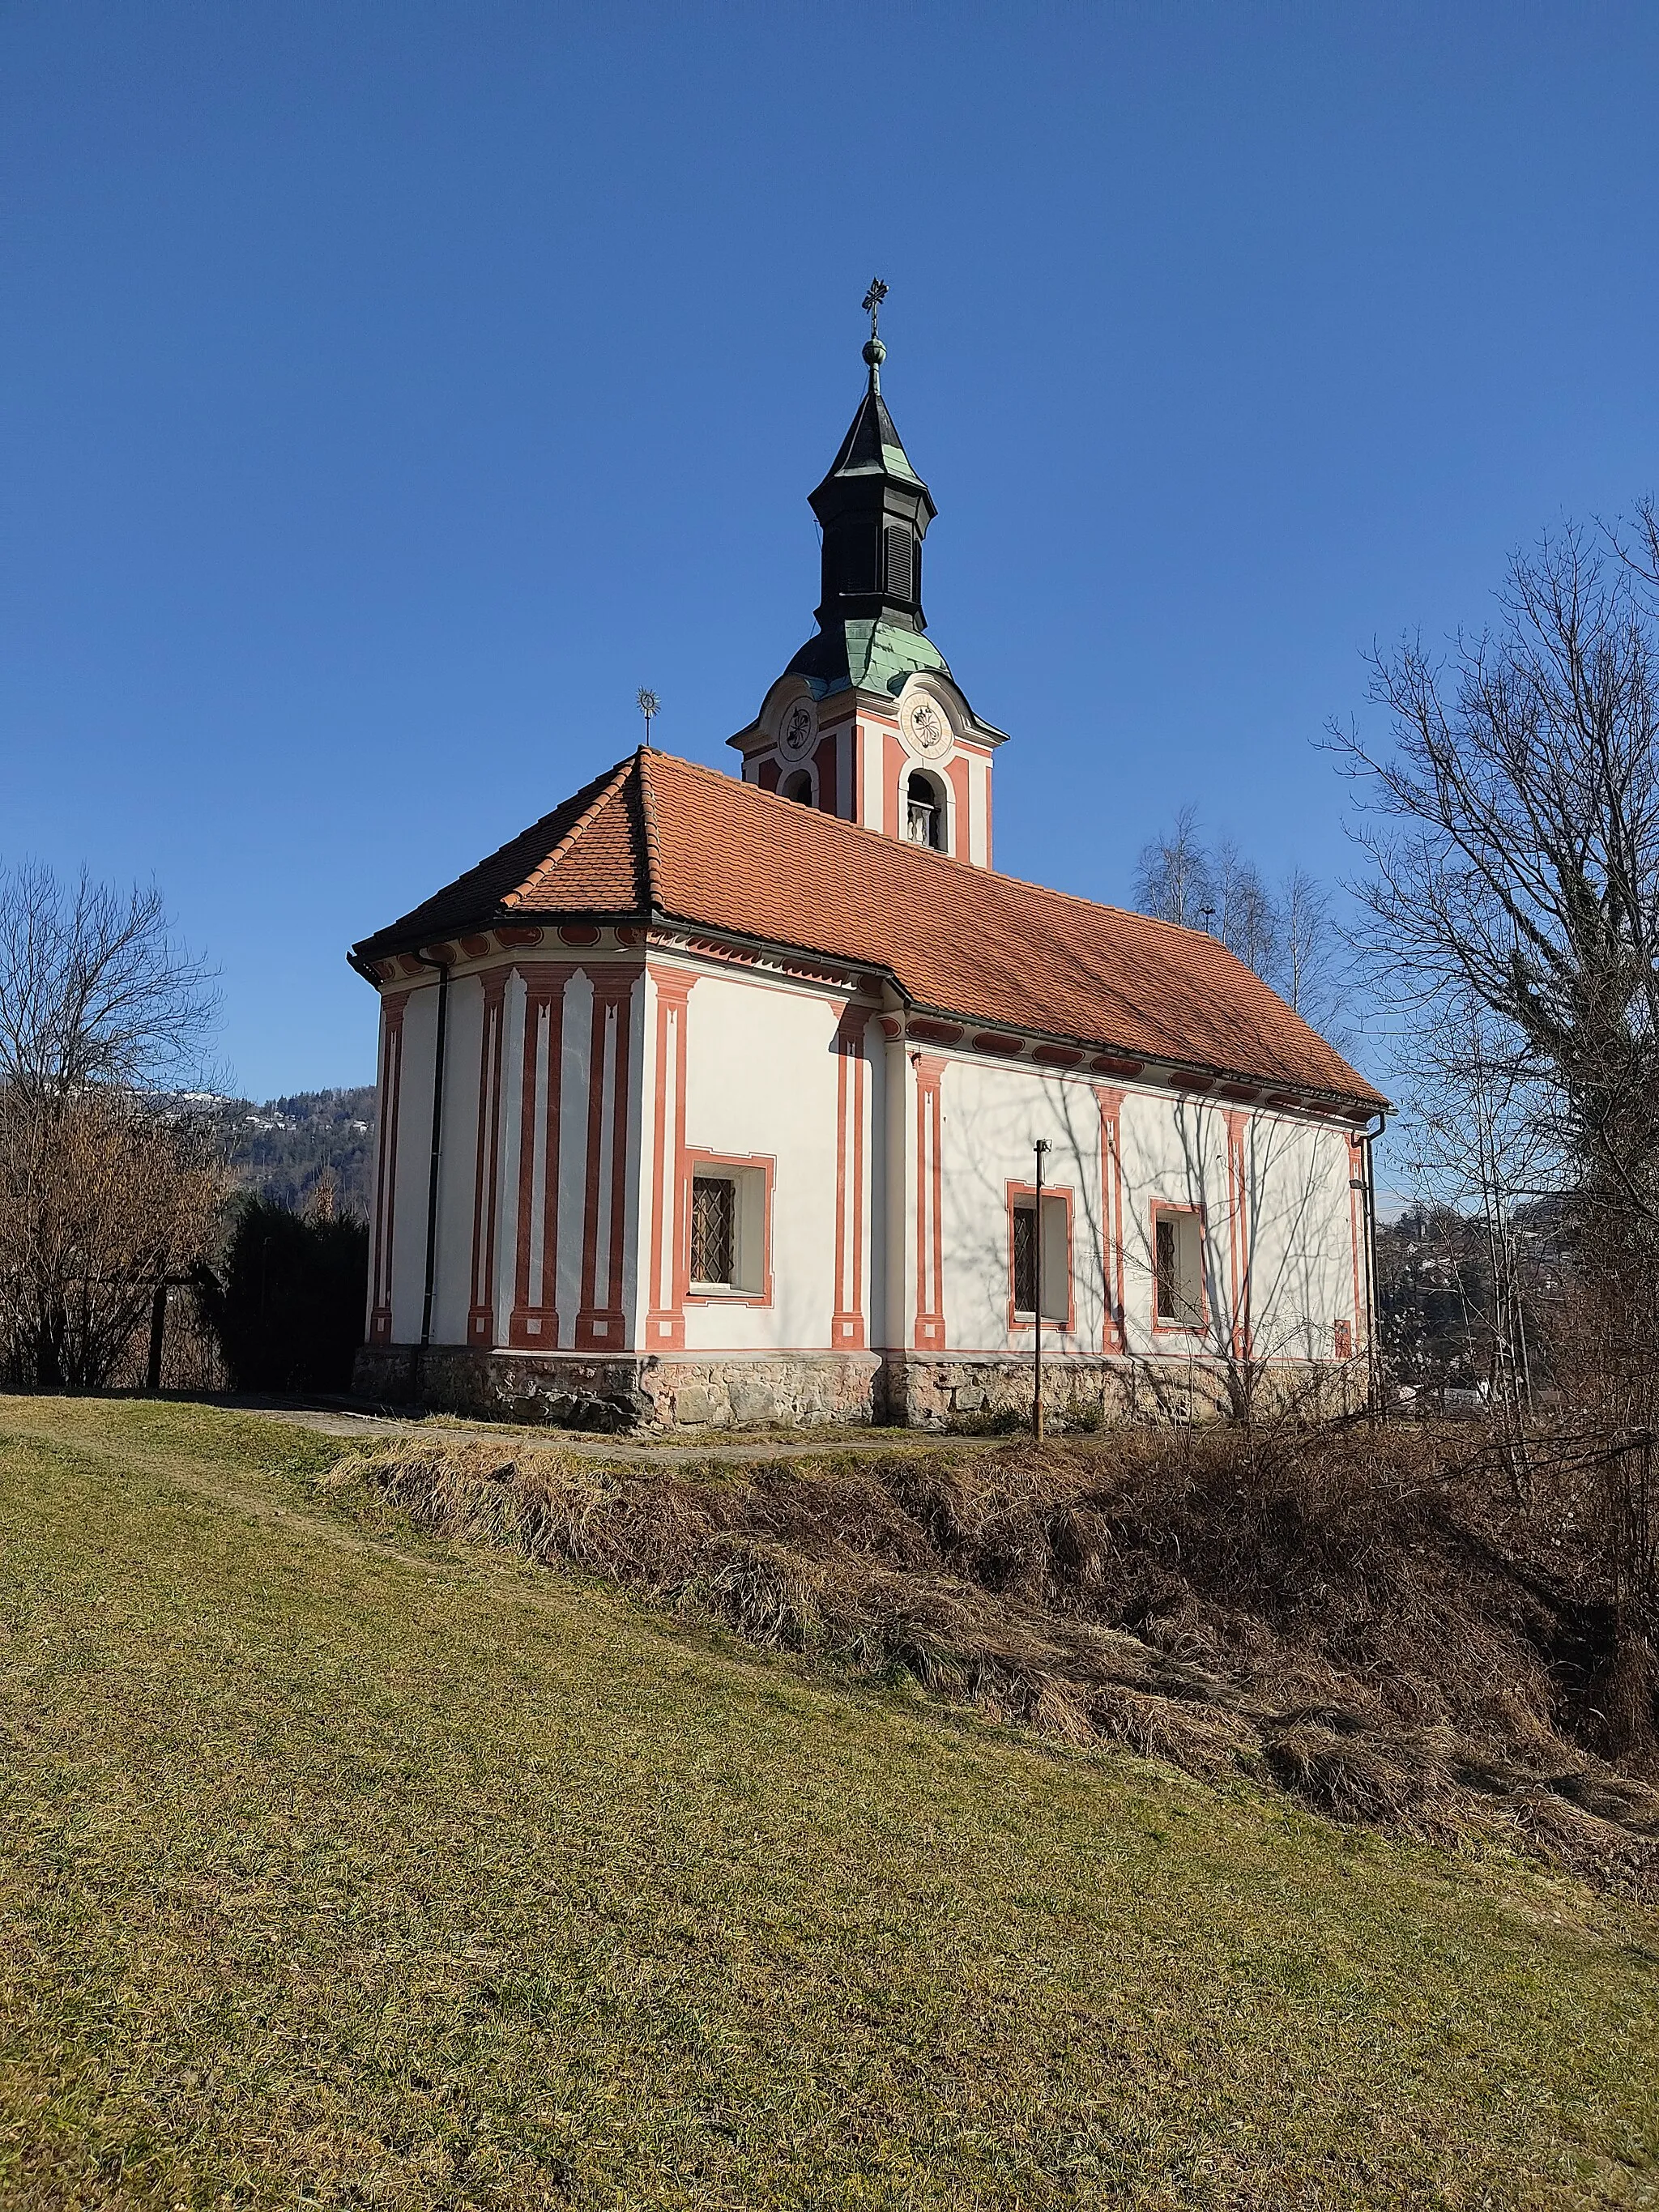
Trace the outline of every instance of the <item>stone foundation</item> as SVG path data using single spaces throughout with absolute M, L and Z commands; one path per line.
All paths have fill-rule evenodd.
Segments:
M 353 1385 L 356 1395 L 387 1402 L 419 1403 L 455 1414 L 610 1431 L 641 1428 L 686 1430 L 867 1424 L 882 1415 L 881 1358 L 877 1354 L 629 1355 L 608 1358 L 585 1354 L 488 1351 L 452 1346 L 365 1346 L 357 1353 Z
M 702 1431 L 770 1426 L 860 1425 L 879 1421 L 934 1431 L 1010 1431 L 1030 1419 L 1033 1369 L 1029 1357 L 904 1353 L 782 1353 L 601 1356 L 435 1346 L 363 1346 L 356 1357 L 353 1388 L 358 1396 L 395 1404 L 417 1403 L 459 1415 L 611 1432 L 641 1429 Z M 1056 1433 L 1139 1422 L 1187 1425 L 1230 1417 L 1229 1370 L 1218 1361 L 1065 1356 L 1044 1361 L 1044 1415 Z M 1261 1417 L 1298 1409 L 1312 1419 L 1360 1410 L 1366 1396 L 1364 1362 L 1290 1362 L 1258 1371 L 1254 1403 Z

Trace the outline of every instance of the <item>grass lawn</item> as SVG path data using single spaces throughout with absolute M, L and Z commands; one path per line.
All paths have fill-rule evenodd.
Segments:
M 509 1558 L 441 1548 L 316 1483 L 341 1445 L 259 1418 L 173 1404 L 0 1400 L 0 2206 L 555 2207 L 1498 2206 L 1659 2203 L 1659 1917 L 1504 1860 L 1455 1861 L 1328 1826 L 1247 1787 L 1224 1794 L 1121 1755 L 1058 1750 L 890 1693 L 854 1691 Z

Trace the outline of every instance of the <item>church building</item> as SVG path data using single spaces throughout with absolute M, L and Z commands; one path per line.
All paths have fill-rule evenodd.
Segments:
M 866 392 L 811 507 L 823 531 L 817 628 L 735 736 L 736 775 L 641 746 L 349 956 L 380 997 L 379 1127 L 362 1394 L 526 1419 L 683 1428 L 831 1421 L 970 1425 L 1030 1411 L 1039 1330 L 1045 1405 L 1057 1426 L 1141 1416 L 1194 1419 L 1264 1387 L 1353 1404 L 1364 1397 L 1373 1321 L 1369 1136 L 1386 1102 L 1215 938 L 1000 875 L 993 860 L 993 774 L 1006 733 L 980 718 L 926 629 L 923 546 L 936 511 L 884 401 L 873 315 Z

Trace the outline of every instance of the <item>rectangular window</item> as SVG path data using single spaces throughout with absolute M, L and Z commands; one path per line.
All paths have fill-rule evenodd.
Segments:
M 694 1285 L 729 1288 L 735 1287 L 737 1249 L 737 1186 L 732 1179 L 723 1176 L 696 1176 L 693 1180 L 692 1193 L 690 1273 Z
M 769 1158 L 728 1159 L 702 1152 L 692 1155 L 687 1264 L 689 1272 L 688 1295 L 717 1298 L 723 1296 L 764 1304 L 771 1300 L 770 1222 L 773 1163 Z
M 1069 1202 L 1065 1193 L 1044 1193 L 1042 1203 L 1041 1291 L 1043 1322 L 1060 1327 L 1072 1326 Z M 1039 1286 L 1037 1212 L 1034 1192 L 1016 1195 L 1012 1200 L 1012 1320 L 1030 1324 L 1036 1317 Z
M 1203 1270 L 1203 1231 L 1201 1217 L 1193 1210 L 1160 1210 L 1154 1214 L 1154 1312 L 1156 1323 L 1167 1328 L 1200 1328 L 1206 1324 Z
M 1334 1354 L 1338 1360 L 1347 1360 L 1353 1357 L 1352 1326 L 1347 1320 L 1337 1320 L 1334 1325 Z

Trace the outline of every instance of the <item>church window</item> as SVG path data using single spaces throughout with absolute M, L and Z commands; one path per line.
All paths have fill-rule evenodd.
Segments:
M 787 777 L 781 786 L 781 795 L 787 799 L 811 806 L 814 802 L 811 778 L 809 771 L 801 769 Z
M 1042 1199 L 1041 1293 L 1043 1322 L 1061 1327 L 1072 1326 L 1072 1301 L 1069 1195 L 1066 1192 L 1045 1192 Z M 1037 1311 L 1039 1230 L 1036 1193 L 1030 1188 L 1016 1188 L 1011 1194 L 1011 1322 L 1015 1325 L 1030 1325 Z
M 922 770 L 911 773 L 906 784 L 906 836 L 908 842 L 941 851 L 946 850 L 946 811 L 943 793 L 933 778 Z
M 697 1176 L 693 1180 L 691 1275 L 694 1284 L 728 1288 L 733 1286 L 736 1269 L 737 1188 L 733 1181 L 725 1176 Z
M 727 1159 L 697 1154 L 692 1178 L 690 1228 L 690 1291 L 694 1297 L 732 1297 L 764 1304 L 771 1300 L 770 1228 L 772 1162 L 768 1158 Z
M 1158 1208 L 1153 1212 L 1154 1317 L 1156 1326 L 1173 1328 L 1200 1329 L 1205 1326 L 1206 1310 L 1203 1272 L 1203 1226 L 1201 1215 L 1192 1208 Z

